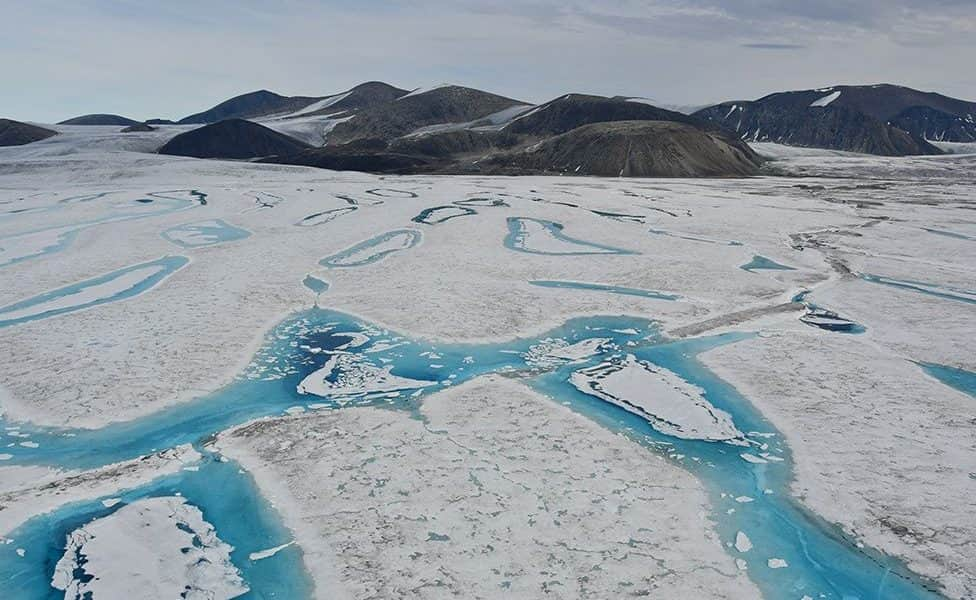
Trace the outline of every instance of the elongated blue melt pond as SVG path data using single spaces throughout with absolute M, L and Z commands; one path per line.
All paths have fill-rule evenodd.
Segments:
M 190 261 L 184 256 L 167 256 L 154 261 L 133 265 L 52 291 L 0 308 L 0 328 L 43 319 L 137 296 L 152 288 L 168 276 L 186 265 Z
M 968 290 L 963 290 L 941 285 L 910 280 L 903 280 L 869 274 L 861 274 L 861 279 L 868 282 L 904 289 L 948 300 L 972 304 L 976 304 L 976 291 Z
M 700 236 L 685 234 L 665 230 L 651 229 L 648 232 L 657 235 L 662 235 L 680 239 L 705 243 L 732 246 L 743 246 L 742 242 L 731 240 L 718 240 Z
M 963 392 L 971 396 L 976 397 L 976 373 L 962 369 L 931 363 L 918 363 L 927 374 L 937 379 L 946 385 Z
M 308 289 L 317 294 L 321 294 L 329 289 L 329 283 L 310 274 L 309 274 L 304 278 L 303 283 Z
M 971 241 L 976 241 L 976 237 L 960 233 L 947 230 L 938 229 L 930 228 L 921 228 L 924 230 L 931 233 L 947 237 L 964 240 Z
M 163 198 L 158 202 L 154 201 L 150 204 L 143 204 L 140 199 L 116 203 L 101 217 L 76 223 L 65 224 L 13 234 L 0 238 L 0 268 L 42 256 L 49 255 L 66 250 L 80 232 L 94 226 L 162 215 L 191 208 L 197 204 L 173 198 Z M 59 204 L 45 210 L 64 210 L 67 205 Z M 88 197 L 88 199 L 100 198 L 108 193 Z
M 408 229 L 397 229 L 374 237 L 354 245 L 333 255 L 319 261 L 322 266 L 331 267 L 357 267 L 377 262 L 389 255 L 409 249 L 419 244 L 422 239 L 422 233 L 416 230 Z
M 667 300 L 671 301 L 678 300 L 680 296 L 649 290 L 616 286 L 603 284 L 568 281 L 546 280 L 534 280 L 529 282 L 532 285 L 549 288 L 564 289 L 571 289 L 591 291 L 598 291 L 616 294 L 642 297 L 661 300 Z
M 787 270 L 791 271 L 796 269 L 792 267 L 775 262 L 770 259 L 760 255 L 754 255 L 750 262 L 740 266 L 739 268 L 746 271 L 753 272 L 757 270 Z
M 251 235 L 249 231 L 229 224 L 219 218 L 210 220 L 184 224 L 168 229 L 161 234 L 164 239 L 184 248 L 192 248 L 216 245 L 221 243 L 245 239 Z
M 552 221 L 523 217 L 509 217 L 507 221 L 508 233 L 504 241 L 504 246 L 512 250 L 534 254 L 550 255 L 635 254 L 631 251 L 606 245 L 599 244 L 570 237 L 563 233 L 563 225 Z
M 240 423 L 296 407 L 341 409 L 348 406 L 384 405 L 413 412 L 426 395 L 487 373 L 520 373 L 531 386 L 607 428 L 628 436 L 651 452 L 663 454 L 701 479 L 711 494 L 714 521 L 722 540 L 731 544 L 740 530 L 749 536 L 754 547 L 746 553 L 728 549 L 748 567 L 748 574 L 768 598 L 885 599 L 927 599 L 940 597 L 897 561 L 870 549 L 858 548 L 838 530 L 805 510 L 788 495 L 793 461 L 783 438 L 744 397 L 696 360 L 701 352 L 748 338 L 749 334 L 730 334 L 670 343 L 663 342 L 654 323 L 634 317 L 595 317 L 574 319 L 538 337 L 495 344 L 438 344 L 412 339 L 332 310 L 312 309 L 287 320 L 274 329 L 241 378 L 217 393 L 132 421 L 111 424 L 96 430 L 46 428 L 0 420 L 0 444 L 6 464 L 49 465 L 67 469 L 96 467 L 202 439 Z M 635 396 L 618 405 L 582 390 L 574 376 L 623 361 L 643 365 L 676 389 L 690 390 L 732 422 L 739 434 L 727 443 L 674 436 L 666 428 L 628 408 L 652 399 Z M 180 479 L 207 482 L 184 495 L 216 525 L 218 535 L 240 548 L 255 548 L 279 541 L 262 538 L 261 532 L 236 534 L 245 524 L 231 508 L 208 512 L 209 494 L 223 494 L 221 482 L 202 468 L 200 481 L 188 473 Z M 79 513 L 54 511 L 48 525 L 19 534 L 35 548 L 48 548 L 43 555 L 54 556 L 64 549 L 64 533 L 93 515 L 91 503 Z M 5 547 L 0 552 L 0 589 L 9 589 L 13 581 L 46 581 L 49 564 L 28 563 Z M 294 568 L 278 582 L 299 589 L 301 577 Z M 375 373 L 391 369 L 381 388 L 360 387 L 377 381 Z M 183 490 L 175 484 L 164 492 L 170 494 Z M 297 554 L 280 553 L 297 563 Z M 47 598 L 49 593 L 24 596 Z

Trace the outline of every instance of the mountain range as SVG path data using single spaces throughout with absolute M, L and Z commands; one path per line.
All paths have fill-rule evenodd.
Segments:
M 161 135 L 160 153 L 205 158 L 238 159 L 384 173 L 560 174 L 654 176 L 743 176 L 757 173 L 762 161 L 748 143 L 767 142 L 893 156 L 939 154 L 942 142 L 976 142 L 976 103 L 894 85 L 844 86 L 776 93 L 756 100 L 725 102 L 687 114 L 662 108 L 643 98 L 568 94 L 538 105 L 468 87 L 447 84 L 409 91 L 374 80 L 337 94 L 321 96 L 284 96 L 265 90 L 240 95 L 175 122 L 157 118 L 143 123 L 119 115 L 93 114 L 66 120 L 59 125 L 119 126 L 130 132 L 154 131 L 147 123 L 174 135 Z M 0 139 L 28 143 L 57 133 L 31 124 L 0 120 Z
M 825 148 L 883 155 L 913 155 L 942 153 L 931 142 L 976 142 L 976 103 L 951 98 L 943 95 L 887 84 L 866 86 L 839 86 L 810 90 L 775 93 L 753 101 L 726 102 L 700 110 L 694 115 L 710 120 L 736 132 L 743 139 L 753 142 L 773 142 L 791 145 Z
M 757 173 L 761 160 L 747 144 L 707 120 L 655 107 L 640 99 L 570 94 L 539 105 L 467 87 L 446 84 L 408 92 L 379 82 L 370 82 L 335 95 L 320 97 L 285 97 L 259 92 L 239 96 L 181 121 L 246 117 L 264 128 L 248 127 L 251 148 L 276 148 L 276 152 L 255 152 L 251 158 L 268 162 L 386 173 L 556 174 L 671 176 L 737 176 Z M 230 137 L 242 135 L 242 125 L 237 122 L 232 132 L 210 126 L 178 135 L 159 150 L 163 153 L 218 158 L 241 158 L 240 153 L 230 154 Z M 282 133 L 308 145 L 295 151 L 282 144 Z

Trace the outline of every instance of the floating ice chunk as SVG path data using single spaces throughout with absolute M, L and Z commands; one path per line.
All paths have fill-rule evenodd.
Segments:
M 94 520 L 68 534 L 66 551 L 56 565 L 51 585 L 65 592 L 65 597 L 122 598 L 202 598 L 225 599 L 236 597 L 249 590 L 230 559 L 231 546 L 219 539 L 212 525 L 204 521 L 201 511 L 177 496 L 143 499 L 123 507 L 109 516 Z
M 271 557 L 275 555 L 282 550 L 294 544 L 294 540 L 275 547 L 249 554 L 249 559 L 252 561 L 256 561 Z
M 743 453 L 739 456 L 746 461 L 755 464 L 766 464 L 767 462 L 766 460 L 758 456 L 748 453 Z
M 378 367 L 358 356 L 347 354 L 335 354 L 329 358 L 323 367 L 307 376 L 298 386 L 298 393 L 337 398 L 360 396 L 402 390 L 407 390 L 437 385 L 438 381 L 420 380 L 402 377 L 392 374 L 393 366 Z
M 547 356 L 557 358 L 573 361 L 581 360 L 599 353 L 602 347 L 611 341 L 606 338 L 591 338 L 580 342 L 559 348 L 548 353 Z
M 771 558 L 767 560 L 767 566 L 771 569 L 776 569 L 785 568 L 789 566 L 786 560 L 779 558 Z
M 101 502 L 106 508 L 110 508 L 118 504 L 122 500 L 118 497 L 109 498 L 105 499 Z
M 370 341 L 370 339 L 367 335 L 357 332 L 336 332 L 331 335 L 336 336 L 350 337 L 350 341 L 337 347 L 336 350 L 345 350 L 351 348 L 355 348 L 363 345 Z
M 405 341 L 403 342 L 392 343 L 390 342 L 380 342 L 376 343 L 370 348 L 365 350 L 365 353 L 373 353 L 380 352 L 392 349 L 401 346 L 408 344 Z
M 739 496 L 735 498 L 735 501 L 739 503 L 749 503 L 754 501 L 754 499 L 748 496 Z
M 753 547 L 750 539 L 743 531 L 738 531 L 736 535 L 734 546 L 737 551 L 741 553 L 745 553 L 750 551 Z
M 624 359 L 610 361 L 573 372 L 569 381 L 582 392 L 604 400 L 647 419 L 654 428 L 664 434 L 684 439 L 695 439 L 727 442 L 745 446 L 743 435 L 735 426 L 729 414 L 715 407 L 705 399 L 703 390 L 691 384 L 667 369 L 638 360 L 631 354 Z

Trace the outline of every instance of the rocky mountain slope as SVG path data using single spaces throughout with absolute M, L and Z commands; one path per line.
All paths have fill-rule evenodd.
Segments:
M 701 120 L 684 114 L 656 107 L 642 100 L 619 97 L 608 98 L 599 96 L 578 94 L 569 94 L 540 105 L 514 119 L 504 127 L 505 131 L 516 134 L 543 136 L 564 133 L 581 126 L 599 122 L 646 120 L 655 121 L 670 121 L 684 123 L 701 123 Z
M 306 150 L 296 156 L 279 156 L 267 160 L 333 169 L 396 173 L 504 173 L 508 174 L 549 173 L 619 176 L 739 176 L 757 173 L 760 160 L 746 144 L 704 119 L 670 111 L 628 98 L 569 94 L 535 107 L 501 96 L 458 86 L 441 86 L 433 89 L 416 91 L 391 102 L 365 110 L 336 125 L 327 136 L 326 146 Z
M 253 122 L 241 119 L 228 119 L 177 135 L 161 147 L 157 152 L 164 154 L 202 158 L 250 159 L 262 157 L 294 155 L 308 149 L 306 144 Z
M 549 138 L 526 149 L 498 155 L 488 159 L 492 172 L 499 174 L 563 174 L 584 173 L 601 176 L 646 177 L 694 177 L 743 176 L 755 174 L 759 162 L 754 152 L 744 142 L 719 132 L 710 132 L 686 123 L 646 120 L 591 123 Z
M 48 138 L 57 134 L 57 132 L 41 127 L 17 121 L 6 119 L 0 119 L 0 147 L 5 146 L 14 146 L 23 145 Z
M 976 142 L 976 111 L 963 115 L 949 113 L 935 108 L 924 106 L 913 106 L 902 111 L 890 119 L 890 124 L 900 129 L 910 132 L 927 140 L 945 142 Z
M 742 139 L 887 155 L 916 155 L 941 153 L 928 140 L 967 142 L 976 139 L 976 104 L 938 94 L 885 84 L 869 86 L 843 86 L 772 94 L 755 101 L 726 102 L 698 111 L 695 116 L 707 119 L 735 131 Z
M 385 173 L 552 173 L 619 176 L 742 176 L 757 173 L 761 159 L 743 142 L 709 120 L 656 107 L 642 99 L 569 94 L 537 106 L 492 93 L 456 85 L 444 85 L 407 92 L 380 82 L 368 82 L 341 94 L 312 99 L 303 97 L 299 107 L 276 100 L 262 105 L 263 116 L 253 118 L 266 127 L 250 127 L 225 121 L 176 137 L 159 152 L 214 158 L 257 158 L 269 162 Z M 239 97 L 217 106 L 226 108 L 243 109 Z M 253 103 L 246 110 L 259 110 Z
M 285 119 L 337 113 L 365 108 L 378 104 L 388 102 L 406 94 L 408 92 L 381 82 L 366 82 L 344 92 L 327 96 L 283 96 L 267 90 L 255 91 L 232 98 L 209 109 L 181 119 L 179 124 L 190 124 L 211 123 L 232 118 L 255 119 Z
M 102 126 L 130 126 L 139 124 L 140 122 L 123 116 L 112 114 L 88 114 L 63 121 L 57 124 L 66 125 L 79 125 Z
M 298 110 L 321 99 L 317 97 L 309 97 L 297 96 L 293 97 L 283 96 L 267 90 L 261 90 L 240 95 L 220 103 L 210 109 L 185 117 L 177 122 L 181 124 L 201 124 L 214 123 L 222 120 L 239 118 L 244 119 L 256 118 L 276 113 L 285 113 Z
M 491 124 L 491 116 L 506 111 L 529 108 L 527 103 L 467 87 L 448 85 L 425 90 L 417 90 L 401 96 L 392 101 L 374 105 L 358 112 L 355 117 L 339 124 L 333 129 L 329 137 L 330 143 L 343 144 L 354 140 L 371 138 L 390 140 L 415 132 L 425 127 L 474 126 L 476 121 L 484 118 L 486 125 Z

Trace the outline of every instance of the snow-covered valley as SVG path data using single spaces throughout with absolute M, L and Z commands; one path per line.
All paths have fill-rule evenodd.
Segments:
M 62 136 L 0 151 L 0 587 L 28 599 L 90 592 L 95 599 L 128 595 L 153 568 L 159 591 L 191 589 L 191 597 L 350 597 L 483 597 L 970 598 L 976 593 L 976 406 L 972 341 L 976 328 L 976 155 L 892 158 L 756 145 L 771 160 L 760 177 L 732 179 L 386 176 L 257 163 L 187 159 L 140 153 L 163 136 L 66 127 Z M 833 332 L 799 321 L 813 306 L 842 315 L 862 328 Z

